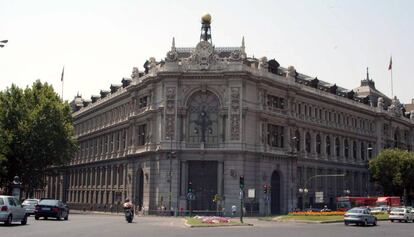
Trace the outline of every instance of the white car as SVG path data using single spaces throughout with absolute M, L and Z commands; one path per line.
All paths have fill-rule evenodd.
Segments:
M 414 223 L 414 214 L 411 209 L 412 208 L 400 207 L 395 207 L 397 208 L 392 208 L 389 215 L 389 220 L 392 222 L 397 221 L 402 222 L 402 221 L 406 222 L 413 221 Z
M 27 216 L 25 208 L 21 205 L 18 199 L 12 196 L 8 196 L 0 195 L 0 222 L 4 222 L 5 225 L 9 225 L 13 222 L 20 222 L 24 226 L 27 222 Z
M 26 213 L 29 215 L 34 215 L 35 210 L 35 206 L 39 203 L 39 199 L 27 199 L 23 201 L 22 206 L 26 209 Z

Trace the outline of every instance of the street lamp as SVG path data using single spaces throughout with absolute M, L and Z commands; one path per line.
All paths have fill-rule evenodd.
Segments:
M 7 42 L 8 44 L 8 40 L 4 40 L 0 41 L 0 48 L 3 48 L 4 47 Z
M 299 193 L 303 194 L 302 195 L 302 201 L 301 206 L 303 211 L 305 208 L 305 202 L 306 196 L 308 192 L 308 189 L 304 188 L 299 188 L 298 192 L 299 190 Z

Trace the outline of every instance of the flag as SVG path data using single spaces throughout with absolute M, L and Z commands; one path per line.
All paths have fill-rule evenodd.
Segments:
M 392 70 L 392 57 L 390 57 L 390 60 L 388 70 Z
M 64 67 L 63 67 L 61 75 L 61 80 L 63 83 L 64 75 Z

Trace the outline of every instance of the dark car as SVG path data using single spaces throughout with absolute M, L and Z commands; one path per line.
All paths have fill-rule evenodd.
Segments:
M 64 220 L 68 220 L 69 214 L 69 209 L 67 205 L 65 205 L 62 201 L 54 199 L 41 199 L 38 205 L 36 205 L 35 210 L 35 218 L 37 221 L 40 217 L 44 217 L 44 219 L 46 219 L 50 217 L 57 218 L 55 219 L 60 220 L 63 218 Z

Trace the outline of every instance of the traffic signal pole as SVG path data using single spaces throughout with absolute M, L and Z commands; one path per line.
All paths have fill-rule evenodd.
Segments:
M 243 208 L 244 192 L 244 176 L 240 176 L 239 182 L 240 188 L 240 222 L 243 223 Z

